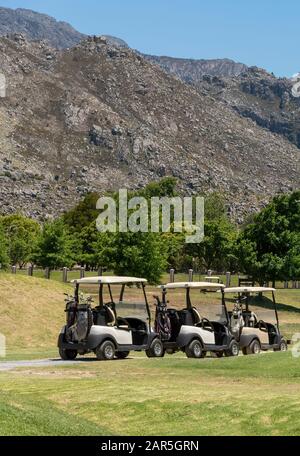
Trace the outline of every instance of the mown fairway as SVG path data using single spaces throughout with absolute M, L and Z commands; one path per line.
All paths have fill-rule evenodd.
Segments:
M 129 360 L 108 362 L 97 362 L 94 357 L 73 365 L 19 368 L 11 371 L 0 371 L 0 435 L 147 435 L 151 434 L 178 435 L 300 435 L 300 358 L 293 358 L 290 350 L 288 353 L 270 353 L 252 357 L 194 360 L 187 359 L 183 354 L 152 360 L 134 352 Z M 72 291 L 70 286 L 40 279 L 0 274 L 0 331 L 7 336 L 8 348 L 8 359 L 57 358 L 56 338 L 64 319 L 63 291 Z M 300 290 L 279 290 L 278 300 L 283 333 L 289 337 L 296 332 L 300 332 Z M 152 303 L 152 294 L 158 291 L 149 287 L 148 294 Z M 175 297 L 179 305 L 184 303 L 181 294 Z
M 75 435 L 109 435 L 145 435 L 149 434 L 182 435 L 300 435 L 300 359 L 293 358 L 290 353 L 263 354 L 256 357 L 242 357 L 231 359 L 188 360 L 181 356 L 154 360 L 138 357 L 124 361 L 103 362 L 89 361 L 68 367 L 28 368 L 0 373 L 0 435 Z

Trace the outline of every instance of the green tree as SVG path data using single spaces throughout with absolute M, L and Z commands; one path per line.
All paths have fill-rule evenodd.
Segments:
M 225 202 L 224 196 L 217 192 L 214 192 L 209 195 L 205 197 L 205 219 L 211 221 L 227 220 L 227 218 Z
M 164 177 L 160 181 L 154 182 L 149 183 L 144 189 L 139 190 L 135 193 L 148 199 L 152 197 L 172 197 L 177 196 L 176 188 L 177 182 L 176 178 L 172 177 Z
M 184 248 L 184 253 L 188 259 L 190 266 L 194 263 L 199 267 L 207 270 L 211 269 L 219 271 L 223 271 L 227 270 L 234 271 L 237 267 L 236 244 L 238 233 L 237 227 L 228 219 L 224 198 L 219 193 L 215 192 L 205 198 L 205 210 L 204 233 L 204 238 L 202 242 L 198 244 L 187 244 Z
M 98 218 L 99 212 L 96 208 L 96 206 L 99 196 L 97 193 L 88 193 L 82 201 L 77 204 L 74 209 L 72 209 L 64 214 L 63 219 L 64 222 L 70 232 L 76 232 L 78 233 L 82 231 L 82 229 L 88 226 Z
M 51 222 L 45 223 L 45 224 L 38 240 L 33 258 L 36 264 L 43 267 L 43 268 L 48 267 L 51 269 L 55 269 L 61 267 L 72 267 L 75 261 L 72 249 L 72 240 L 61 219 Z
M 232 271 L 236 268 L 235 241 L 237 234 L 235 228 L 227 220 L 211 221 L 206 220 L 204 227 L 204 238 L 202 242 L 198 244 L 187 244 L 185 247 L 185 253 L 190 255 L 191 258 L 197 259 L 197 263 L 206 270 L 211 269 L 219 271 L 224 271 L 227 269 Z
M 40 232 L 40 225 L 36 221 L 18 214 L 1 217 L 1 221 L 7 242 L 9 255 L 11 264 L 18 265 L 22 268 L 27 262 L 31 261 L 31 256 L 36 242 Z
M 238 249 L 241 269 L 245 272 L 252 275 L 254 279 L 262 283 L 266 281 L 286 280 L 295 279 L 300 277 L 299 268 L 299 262 L 300 240 L 299 232 L 300 226 L 300 190 L 291 194 L 283 195 L 274 198 L 267 207 L 254 217 L 254 221 L 247 226 L 242 232 L 239 238 L 238 245 Z
M 8 266 L 9 262 L 9 259 L 7 245 L 7 240 L 5 237 L 4 233 L 3 228 L 0 223 L 0 264 L 2 269 L 4 269 Z
M 161 277 L 167 265 L 165 248 L 161 240 L 161 236 L 153 233 L 107 233 L 106 244 L 102 242 L 100 248 L 98 249 L 99 261 L 104 264 L 113 269 L 115 273 L 119 275 L 134 276 L 145 278 L 152 284 L 159 283 Z
M 74 257 L 79 265 L 84 266 L 88 269 L 96 269 L 101 266 L 106 267 L 105 260 L 102 256 L 103 249 L 108 245 L 111 233 L 101 233 L 97 231 L 96 225 L 95 221 L 89 225 L 83 228 L 79 234 L 73 235 L 73 245 L 72 249 L 74 253 Z

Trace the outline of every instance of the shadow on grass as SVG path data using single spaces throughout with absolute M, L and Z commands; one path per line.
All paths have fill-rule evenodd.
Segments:
M 249 301 L 249 308 L 251 311 L 251 307 L 258 307 L 270 310 L 274 310 L 274 306 L 273 301 L 264 296 L 262 297 L 256 296 L 258 297 L 252 297 Z M 299 313 L 300 315 L 300 308 L 287 304 L 280 303 L 276 303 L 277 310 L 283 312 Z M 232 306 L 236 301 L 236 299 L 230 299 L 226 299 L 227 304 L 232 302 Z
M 274 309 L 274 305 L 272 301 L 267 298 L 256 298 L 250 303 L 250 307 L 252 305 L 263 308 L 272 310 Z M 277 310 L 283 312 L 285 312 L 300 313 L 300 308 L 291 305 L 280 303 L 276 303 Z
M 99 360 L 95 357 L 77 357 L 76 359 L 71 361 L 67 361 L 56 358 L 52 358 L 48 361 L 53 362 L 61 362 L 62 366 L 65 362 L 66 365 L 70 364 L 83 363 L 94 363 L 109 362 L 109 361 L 105 361 Z M 120 359 L 116 358 L 115 359 L 110 361 L 110 362 L 120 362 L 135 359 L 132 357 L 128 356 L 128 357 L 124 359 Z

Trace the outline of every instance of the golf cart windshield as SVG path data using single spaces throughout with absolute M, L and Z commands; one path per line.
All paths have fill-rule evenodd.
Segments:
M 190 289 L 190 295 L 191 305 L 196 309 L 199 314 L 201 318 L 205 318 L 211 321 L 226 324 L 227 322 L 226 310 L 222 303 L 222 293 L 219 291 L 207 291 L 196 289 Z
M 118 317 L 129 318 L 137 318 L 142 320 L 146 320 L 148 319 L 148 315 L 145 303 L 138 303 L 120 301 L 120 302 L 116 303 L 116 308 L 115 306 L 116 312 Z
M 144 320 L 148 320 L 148 309 L 143 287 L 141 283 L 106 283 L 100 284 L 80 282 L 79 285 L 79 300 L 83 302 L 91 298 L 92 307 L 102 307 L 109 304 L 115 311 L 117 316 L 125 318 L 127 317 L 138 318 Z
M 251 323 L 255 326 L 261 321 L 276 325 L 277 323 L 277 319 L 273 297 L 273 291 L 262 292 L 254 291 L 253 292 L 225 293 L 225 301 L 230 316 L 234 310 L 234 309 L 241 310 L 245 321 L 246 327 Z

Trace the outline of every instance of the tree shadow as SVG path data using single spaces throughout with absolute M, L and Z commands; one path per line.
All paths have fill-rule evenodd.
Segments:
M 272 300 L 264 296 L 256 296 L 251 298 L 249 301 L 249 308 L 251 311 L 251 307 L 258 307 L 269 310 L 274 310 L 274 305 Z M 277 310 L 281 312 L 283 312 L 300 313 L 300 308 L 288 304 L 280 303 L 276 303 Z M 233 304 L 236 302 L 236 299 L 228 299 L 227 297 L 226 301 L 228 305 L 228 301 L 229 302 Z
M 274 306 L 273 301 L 265 297 L 256 297 L 250 300 L 249 306 L 254 306 L 259 307 L 270 310 L 274 310 Z M 285 312 L 300 313 L 300 308 L 288 304 L 280 303 L 276 303 L 277 310 L 283 312 Z

